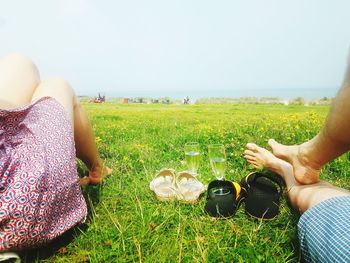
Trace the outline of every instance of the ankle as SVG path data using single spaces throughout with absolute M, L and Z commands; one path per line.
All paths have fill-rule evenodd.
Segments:
M 305 144 L 301 144 L 298 148 L 297 157 L 301 165 L 311 167 L 311 168 L 316 170 L 320 170 L 324 164 L 317 160 L 317 155 L 318 157 L 320 153 L 316 151 L 314 151 L 312 146 L 307 144 L 308 143 L 303 143 Z
M 90 174 L 93 176 L 99 176 L 102 172 L 104 166 L 102 161 L 100 158 L 98 159 L 91 165 L 89 167 Z
M 267 159 L 263 165 L 268 169 L 275 169 L 279 170 L 278 169 L 280 166 L 278 162 L 279 161 L 277 161 L 273 159 Z

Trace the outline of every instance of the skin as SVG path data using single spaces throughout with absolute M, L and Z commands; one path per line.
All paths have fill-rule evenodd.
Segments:
M 306 184 L 300 184 L 295 178 L 293 166 L 289 163 L 277 157 L 271 152 L 253 143 L 248 143 L 244 152 L 244 158 L 257 169 L 265 168 L 282 176 L 286 183 L 288 191 L 288 197 L 292 206 L 299 210 L 302 213 L 321 202 L 334 197 L 350 195 L 350 192 L 344 189 L 332 185 L 324 181 L 318 181 L 317 183 L 305 185 Z
M 320 132 L 311 140 L 301 144 L 289 146 L 281 144 L 272 139 L 270 139 L 268 143 L 271 148 L 274 155 L 288 162 L 293 166 L 295 178 L 300 184 L 312 184 L 318 182 L 321 170 L 324 165 L 350 150 L 350 121 L 349 123 L 350 115 L 350 55 L 348 61 L 348 65 L 343 83 L 332 104 L 330 111 Z
M 47 96 L 54 98 L 64 107 L 71 122 L 74 133 L 74 137 L 77 157 L 82 160 L 89 170 L 89 176 L 80 179 L 80 185 L 95 184 L 99 184 L 105 176 L 111 173 L 111 169 L 103 165 L 103 162 L 98 153 L 92 128 L 86 113 L 80 104 L 72 88 L 68 82 L 61 78 L 52 78 L 45 80 L 40 80 L 39 72 L 37 68 L 29 58 L 18 54 L 12 54 L 0 59 L 0 109 L 11 109 L 28 104 L 40 98 Z

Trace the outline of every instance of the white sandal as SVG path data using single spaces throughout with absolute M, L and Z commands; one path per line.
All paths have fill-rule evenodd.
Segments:
M 189 203 L 193 204 L 197 202 L 199 197 L 202 193 L 206 191 L 206 187 L 199 181 L 198 180 L 195 175 L 190 172 L 186 171 L 182 171 L 184 172 L 179 172 L 176 177 L 176 182 L 178 195 L 178 199 L 187 203 Z
M 156 176 L 150 183 L 150 189 L 155 193 L 158 200 L 163 201 L 171 201 L 175 199 L 176 199 L 177 193 L 176 194 L 175 176 L 174 169 L 170 169 L 164 168 L 166 169 L 161 169 Z
M 205 191 L 206 191 L 206 187 L 191 173 L 187 171 L 180 172 L 175 175 L 174 169 L 161 169 L 154 179 L 150 183 L 150 188 L 155 194 L 158 200 L 163 201 L 171 201 L 176 199 L 184 202 L 193 204 L 197 202 L 200 195 Z

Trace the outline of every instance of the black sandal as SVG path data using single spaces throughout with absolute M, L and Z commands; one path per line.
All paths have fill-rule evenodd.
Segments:
M 205 211 L 212 217 L 221 217 L 225 218 L 233 216 L 237 210 L 240 204 L 242 199 L 241 192 L 241 188 L 233 183 L 229 181 L 223 180 L 215 180 L 210 182 L 208 186 L 208 190 L 207 199 L 205 207 Z
M 279 211 L 280 198 L 283 192 L 285 184 L 284 180 L 279 176 L 275 174 L 269 173 L 253 172 L 243 178 L 240 184 L 242 188 L 242 198 L 244 198 L 245 204 L 245 212 L 250 216 L 258 219 L 269 220 L 274 218 L 278 215 Z

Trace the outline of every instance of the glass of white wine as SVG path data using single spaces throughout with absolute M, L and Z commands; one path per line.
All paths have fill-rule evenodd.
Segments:
M 199 167 L 200 161 L 200 154 L 199 143 L 195 142 L 189 142 L 184 145 L 185 154 L 186 162 L 189 170 L 192 174 L 196 176 Z
M 225 149 L 224 145 L 220 144 L 213 144 L 208 146 L 208 150 L 210 163 L 215 176 L 216 176 L 217 180 L 224 180 L 224 178 L 226 167 L 226 158 Z

